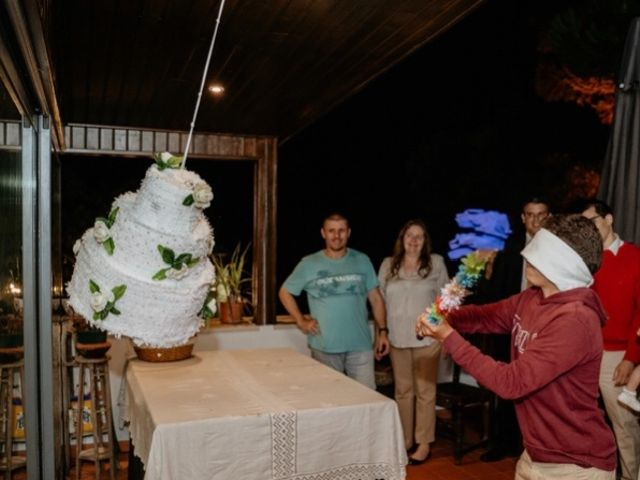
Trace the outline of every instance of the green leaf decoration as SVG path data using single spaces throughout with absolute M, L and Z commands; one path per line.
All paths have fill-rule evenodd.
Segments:
M 173 268 L 179 269 L 183 262 L 184 263 L 188 263 L 190 260 L 191 262 L 192 254 L 188 253 L 183 253 L 178 256 L 172 264 Z
M 214 314 L 212 310 L 207 306 L 204 306 L 200 314 L 201 317 L 208 320 L 209 319 L 214 318 Z
M 121 312 L 116 308 L 115 303 L 118 299 L 122 298 L 128 287 L 124 284 L 112 288 L 111 291 L 114 296 L 114 300 L 107 303 L 104 308 L 100 311 L 94 312 L 93 317 L 94 320 L 103 320 L 111 313 L 119 316 Z M 100 288 L 96 282 L 90 279 L 89 286 L 91 293 L 100 292 Z
M 189 206 L 193 204 L 195 200 L 192 194 L 190 194 L 183 200 L 182 204 L 186 206 Z
M 115 245 L 114 241 L 112 237 L 110 237 L 102 243 L 103 246 L 108 255 L 113 255 L 115 249 Z
M 214 313 L 208 306 L 209 302 L 215 298 L 215 292 L 210 290 L 207 294 L 205 300 L 201 309 L 198 313 L 200 317 L 208 320 L 214 317 Z
M 119 211 L 119 207 L 115 207 L 109 214 L 109 216 L 106 222 L 105 222 L 110 229 L 113 225 L 116 219 L 118 211 Z
M 158 170 L 163 171 L 166 167 L 166 166 L 159 157 L 155 159 L 156 167 L 157 165 Z
M 195 265 L 200 261 L 200 258 L 198 257 L 191 259 L 186 262 L 187 266 L 190 268 Z
M 115 300 L 113 301 L 116 301 L 122 297 L 126 291 L 127 287 L 127 286 L 123 284 L 112 288 L 112 292 L 114 295 Z
M 157 247 L 162 257 L 163 261 L 167 264 L 172 265 L 174 262 L 175 258 L 175 254 L 173 250 L 169 248 L 162 246 L 163 245 L 158 245 Z
M 181 165 L 183 160 L 183 156 L 173 156 L 168 160 L 167 164 L 169 168 L 178 169 Z
M 94 281 L 90 279 L 89 282 L 89 288 L 91 293 L 101 292 L 99 287 Z
M 152 278 L 154 280 L 162 280 L 166 279 L 166 273 L 169 269 L 168 267 L 157 272 Z
M 161 171 L 168 168 L 176 169 L 180 167 L 183 161 L 183 156 L 171 155 L 167 161 L 162 160 L 162 153 L 157 153 L 153 155 L 157 168 Z

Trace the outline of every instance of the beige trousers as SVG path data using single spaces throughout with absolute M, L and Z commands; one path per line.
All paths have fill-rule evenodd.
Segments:
M 409 448 L 413 445 L 414 441 L 419 444 L 428 444 L 433 442 L 435 438 L 435 407 L 436 385 L 440 352 L 440 343 L 434 341 L 430 346 L 414 348 L 398 348 L 392 347 L 390 352 L 395 384 L 395 399 L 397 403 L 404 434 L 405 447 Z
M 569 464 L 547 463 L 533 462 L 525 449 L 516 465 L 515 480 L 615 480 L 615 470 L 609 471 L 601 470 L 593 467 L 589 468 L 585 468 L 574 464 Z
M 614 369 L 624 358 L 624 351 L 605 351 L 602 358 L 599 383 L 600 390 L 607 414 L 612 423 L 618 449 L 621 468 L 621 480 L 637 480 L 639 472 L 640 446 L 640 430 L 639 417 L 624 406 L 617 402 L 617 397 L 622 390 L 622 386 L 615 386 L 612 380 Z

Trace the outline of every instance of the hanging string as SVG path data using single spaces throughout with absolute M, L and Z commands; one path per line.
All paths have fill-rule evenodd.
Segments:
M 215 26 L 206 61 L 200 87 L 194 111 L 192 120 L 190 124 L 190 130 L 188 136 L 181 168 L 185 168 L 186 163 L 192 139 L 195 124 L 198 113 L 204 87 L 216 39 L 225 0 L 221 0 L 217 18 L 216 19 Z

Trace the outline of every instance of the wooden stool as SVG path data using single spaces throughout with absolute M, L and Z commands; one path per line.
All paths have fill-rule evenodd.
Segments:
M 112 425 L 112 414 L 109 371 L 109 357 L 105 354 L 110 346 L 109 342 L 93 344 L 76 344 L 76 353 L 75 361 L 79 369 L 79 378 L 75 416 L 76 456 L 76 480 L 80 480 L 80 473 L 81 461 L 93 461 L 95 466 L 96 478 L 101 478 L 101 461 L 109 459 L 111 480 L 115 480 L 116 468 L 116 463 Z M 91 400 L 90 414 L 92 427 L 93 447 L 83 450 L 83 424 L 82 417 L 84 406 L 85 389 L 84 385 L 86 373 L 88 373 L 89 389 Z
M 24 391 L 24 352 L 23 347 L 19 347 L 5 348 L 0 348 L 0 357 L 3 363 L 0 363 L 0 426 L 4 443 L 4 450 L 0 459 L 0 471 L 5 471 L 4 476 L 7 480 L 11 479 L 12 471 L 19 468 L 26 467 L 26 458 L 23 456 L 13 456 L 13 427 L 14 411 L 13 407 L 14 389 L 14 385 L 16 374 L 19 379 L 19 397 L 22 403 L 23 413 L 23 417 L 25 414 Z

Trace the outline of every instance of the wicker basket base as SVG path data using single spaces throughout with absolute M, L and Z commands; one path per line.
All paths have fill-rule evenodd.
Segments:
M 178 361 L 190 358 L 192 354 L 193 347 L 194 347 L 193 343 L 188 343 L 186 344 L 168 348 L 162 348 L 142 347 L 134 346 L 134 349 L 137 355 L 138 359 L 149 362 L 167 362 Z

